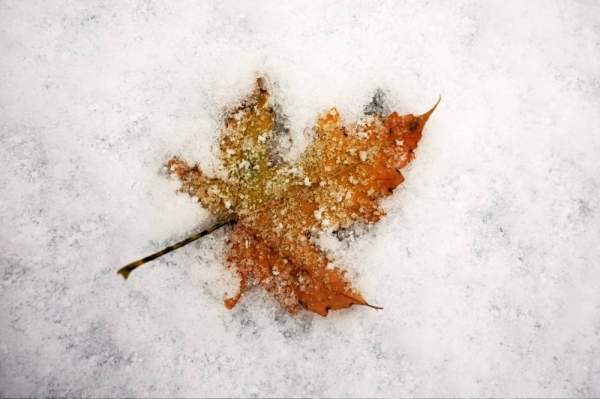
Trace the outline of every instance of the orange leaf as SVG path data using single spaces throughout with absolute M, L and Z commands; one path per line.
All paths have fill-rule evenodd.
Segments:
M 190 166 L 175 156 L 167 164 L 182 182 L 181 191 L 197 197 L 201 205 L 219 218 L 238 221 L 230 234 L 227 255 L 228 263 L 240 277 L 239 293 L 225 300 L 226 307 L 232 308 L 249 288 L 259 286 L 266 290 L 291 314 L 302 308 L 324 316 L 331 310 L 346 308 L 356 304 L 370 306 L 348 281 L 343 270 L 331 266 L 329 260 L 313 240 L 314 235 L 326 229 L 335 230 L 348 227 L 356 223 L 377 223 L 385 213 L 379 206 L 380 199 L 389 195 L 404 179 L 400 170 L 412 160 L 424 126 L 436 106 L 422 116 L 372 113 L 354 124 L 343 126 L 338 110 L 333 108 L 319 118 L 315 127 L 315 139 L 296 163 L 283 162 L 274 149 L 277 136 L 277 115 L 264 80 L 260 77 L 253 92 L 227 113 L 220 141 L 220 157 L 224 170 L 224 179 L 208 177 L 196 166 Z

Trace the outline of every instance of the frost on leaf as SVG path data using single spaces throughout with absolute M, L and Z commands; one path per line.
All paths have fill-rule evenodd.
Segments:
M 199 199 L 200 204 L 220 219 L 236 221 L 229 238 L 226 256 L 229 265 L 240 277 L 239 293 L 224 302 L 231 309 L 249 288 L 259 285 L 268 292 L 291 314 L 303 308 L 324 316 L 331 310 L 346 308 L 356 304 L 370 306 L 348 281 L 343 270 L 331 266 L 325 254 L 310 237 L 325 229 L 337 230 L 347 228 L 356 223 L 376 223 L 385 215 L 379 204 L 380 199 L 388 195 L 404 180 L 400 170 L 411 161 L 425 124 L 433 109 L 420 116 L 369 112 L 357 123 L 344 126 L 337 110 L 333 108 L 322 115 L 314 126 L 315 138 L 298 161 L 292 164 L 280 160 L 275 153 L 276 133 L 276 112 L 264 80 L 259 78 L 253 91 L 226 115 L 219 145 L 219 156 L 225 172 L 223 179 L 207 176 L 196 166 L 191 166 L 175 156 L 167 164 L 182 182 L 181 190 Z

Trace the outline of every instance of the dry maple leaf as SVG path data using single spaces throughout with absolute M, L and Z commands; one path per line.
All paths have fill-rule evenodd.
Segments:
M 226 307 L 232 308 L 249 288 L 256 285 L 263 287 L 291 314 L 303 308 L 324 316 L 331 310 L 346 308 L 355 304 L 371 306 L 349 283 L 343 270 L 331 266 L 329 259 L 315 243 L 312 237 L 324 230 L 337 230 L 358 223 L 376 223 L 385 215 L 379 204 L 381 198 L 389 195 L 404 179 L 399 170 L 410 162 L 426 121 L 435 108 L 420 116 L 391 114 L 385 115 L 376 108 L 357 123 L 343 127 L 338 111 L 334 107 L 319 118 L 314 129 L 315 138 L 295 164 L 283 161 L 276 155 L 277 115 L 264 80 L 259 78 L 252 93 L 227 113 L 220 141 L 220 157 L 225 173 L 223 178 L 206 176 L 197 166 L 191 166 L 176 156 L 167 162 L 168 167 L 182 182 L 181 191 L 198 198 L 200 204 L 222 221 L 236 221 L 228 239 L 227 262 L 241 278 L 238 294 L 225 300 Z M 141 264 L 208 233 L 203 232 L 161 252 L 129 265 L 122 276 Z

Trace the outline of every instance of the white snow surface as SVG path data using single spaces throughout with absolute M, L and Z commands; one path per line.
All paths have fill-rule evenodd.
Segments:
M 593 1 L 283 1 L 51 0 L 1 0 L 0 11 L 0 396 L 370 397 L 429 396 L 600 396 L 600 3 Z M 381 312 L 358 306 L 323 318 L 312 314 L 286 315 L 266 293 L 254 289 L 232 312 L 223 307 L 223 298 L 236 284 L 224 264 L 224 230 L 144 266 L 124 282 L 115 272 L 120 265 L 152 252 L 210 224 L 210 216 L 188 197 L 175 193 L 178 184 L 163 173 L 160 165 L 174 153 L 214 171 L 217 165 L 215 146 L 223 109 L 248 91 L 258 73 L 267 76 L 288 119 L 293 141 L 289 157 L 297 156 L 310 137 L 308 130 L 319 114 L 336 105 L 346 121 L 355 120 L 378 87 L 386 93 L 390 108 L 401 113 L 422 113 L 441 95 L 443 100 L 428 124 L 412 165 L 405 170 L 406 182 L 384 203 L 388 217 L 356 238 L 329 247 L 354 277 L 355 284 L 369 301 L 386 307 Z

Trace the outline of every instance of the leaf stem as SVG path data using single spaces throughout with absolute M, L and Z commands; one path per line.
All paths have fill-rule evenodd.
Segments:
M 233 220 L 224 220 L 216 223 L 209 228 L 192 235 L 185 239 L 150 255 L 130 263 L 120 268 L 117 272 L 119 274 L 125 279 L 127 279 L 130 273 L 137 268 L 155 259 L 171 252 L 197 240 L 211 233 L 220 228 L 233 222 Z

